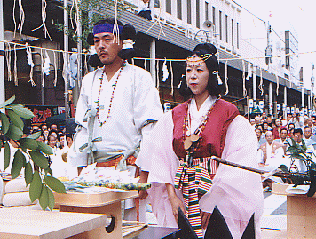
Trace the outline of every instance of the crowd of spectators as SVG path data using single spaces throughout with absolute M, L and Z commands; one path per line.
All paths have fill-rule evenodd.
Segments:
M 308 152 L 313 152 L 316 147 L 316 116 L 309 117 L 305 115 L 304 117 L 297 114 L 288 114 L 287 119 L 279 118 L 274 118 L 270 115 L 263 114 L 255 116 L 254 118 L 249 119 L 250 123 L 253 127 L 256 133 L 257 139 L 257 149 L 258 167 L 263 169 L 266 171 L 271 171 L 283 164 L 288 167 L 291 171 L 304 172 L 307 170 L 304 163 L 300 159 L 293 163 L 289 156 L 288 147 L 293 144 L 293 141 L 302 146 L 306 146 Z M 263 186 L 269 190 L 271 189 L 271 184 L 276 178 L 266 180 Z

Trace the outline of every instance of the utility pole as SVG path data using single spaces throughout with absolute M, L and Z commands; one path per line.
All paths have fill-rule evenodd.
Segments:
M 155 43 L 155 38 L 153 38 L 150 44 L 150 72 L 155 83 L 156 75 L 156 64 L 155 57 L 156 59 L 155 48 L 156 44 Z M 152 19 L 154 20 L 154 0 L 150 0 L 149 5 L 151 12 Z
M 67 52 L 69 51 L 68 40 L 68 34 L 67 36 L 68 30 L 68 14 L 67 10 L 68 4 L 68 0 L 64 0 L 64 51 Z M 65 91 L 64 95 L 65 99 L 65 118 L 68 119 L 69 117 L 69 111 L 68 98 L 69 100 L 68 93 L 68 80 L 69 78 L 68 71 L 67 71 L 63 73 L 67 74 L 66 75 L 65 84 Z M 65 54 L 64 55 L 64 64 L 68 67 L 69 62 L 68 61 L 68 53 L 67 53 Z
M 4 102 L 5 101 L 5 97 L 4 78 L 4 42 L 0 42 L 0 51 L 3 52 L 3 55 L 0 55 L 0 104 Z M 4 23 L 3 6 L 3 1 L 5 0 L 0 0 L 0 40 L 4 40 Z
M 309 108 L 313 111 L 314 110 L 313 103 L 313 96 L 314 86 L 314 82 L 315 78 L 314 77 L 314 64 L 312 64 L 312 70 L 311 85 L 311 108 Z
M 77 18 L 78 16 L 77 27 L 77 78 L 74 89 L 73 97 L 74 105 L 76 106 L 79 97 L 82 79 L 82 36 L 82 12 L 80 11 L 80 7 L 81 1 L 79 0 L 78 3 L 79 6 L 78 7 Z

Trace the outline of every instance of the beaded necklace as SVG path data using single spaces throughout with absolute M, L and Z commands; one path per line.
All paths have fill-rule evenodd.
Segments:
M 122 65 L 115 81 L 113 87 L 113 91 L 111 96 L 106 118 L 102 123 L 100 120 L 100 97 L 103 80 L 105 70 L 103 70 L 101 75 L 99 79 L 100 82 L 99 87 L 99 91 L 98 100 L 96 101 L 97 105 L 97 115 L 96 115 L 98 119 L 100 125 L 98 126 L 102 127 L 103 124 L 105 124 L 110 116 L 111 108 L 114 97 L 115 91 L 117 84 L 119 78 L 123 70 L 123 69 L 126 65 L 126 61 L 124 61 Z
M 197 150 L 199 141 L 200 141 L 201 137 L 201 135 L 208 121 L 209 115 L 220 98 L 219 96 L 214 103 L 210 108 L 207 114 L 204 116 L 202 121 L 199 127 L 195 130 L 193 134 L 191 134 L 191 127 L 189 126 L 188 111 L 188 106 L 191 101 L 188 102 L 186 106 L 186 113 L 184 119 L 183 131 L 183 135 L 184 147 L 186 151 L 186 160 L 189 164 L 190 165 L 192 163 L 193 159 L 193 155 L 196 150 Z M 190 131 L 189 132 L 189 133 L 186 132 Z

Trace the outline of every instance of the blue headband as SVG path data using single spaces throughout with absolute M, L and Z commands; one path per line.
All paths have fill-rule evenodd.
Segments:
M 115 24 L 98 24 L 93 27 L 93 35 L 95 35 L 99 33 L 110 32 L 108 33 L 113 33 L 114 25 Z M 123 26 L 118 25 L 119 30 L 119 34 L 121 34 L 123 29 Z

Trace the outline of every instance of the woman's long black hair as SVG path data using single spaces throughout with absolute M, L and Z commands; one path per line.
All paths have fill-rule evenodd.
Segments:
M 197 45 L 190 56 L 194 56 L 195 55 L 201 57 L 202 57 L 208 54 L 212 54 L 211 55 L 205 62 L 207 67 L 209 71 L 209 79 L 207 88 L 211 96 L 219 96 L 222 91 L 222 87 L 218 84 L 217 75 L 219 70 L 219 66 L 216 54 L 217 53 L 217 49 L 213 44 L 207 43 L 203 43 Z M 191 90 L 187 86 L 185 77 L 183 77 L 179 90 L 180 94 L 186 98 L 190 98 L 193 94 Z

